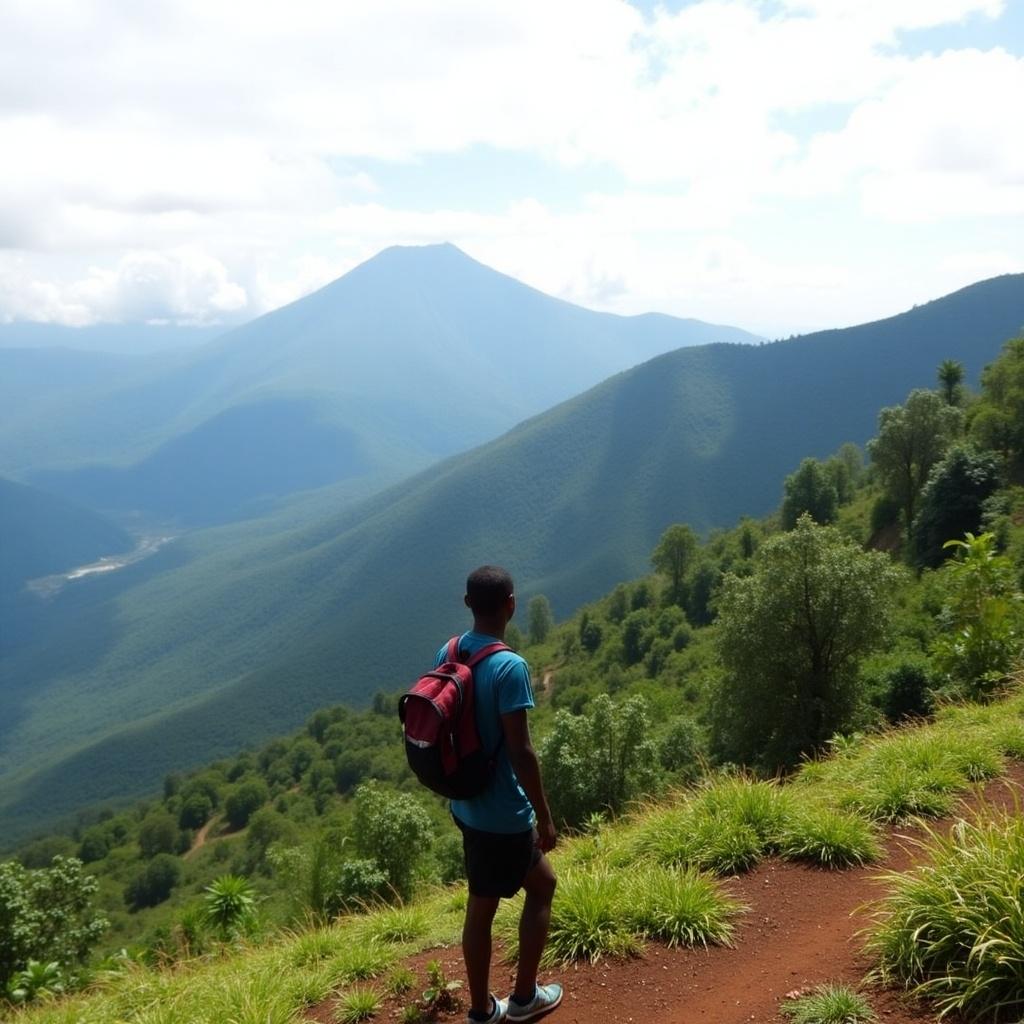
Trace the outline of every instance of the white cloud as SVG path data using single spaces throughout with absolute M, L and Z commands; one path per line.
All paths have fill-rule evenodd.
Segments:
M 654 294 L 648 281 L 675 287 L 662 268 L 733 239 L 748 253 L 768 251 L 744 231 L 765 215 L 812 196 L 858 201 L 864 216 L 879 224 L 1022 214 L 1022 137 L 1009 126 L 1024 122 L 1022 61 L 1008 52 L 953 52 L 911 59 L 899 50 L 901 32 L 1001 14 L 1001 0 L 704 0 L 646 18 L 622 0 L 448 0 L 440 5 L 408 0 L 299 0 L 287 5 L 257 0 L 242 9 L 228 0 L 161 0 L 139 5 L 109 0 L 36 0 L 5 11 L 0 41 L 0 144 L 17 158 L 0 161 L 0 250 L 29 254 L 31 272 L 0 263 L 0 314 L 88 320 L 159 314 L 188 320 L 260 312 L 393 243 L 456 239 L 550 291 L 609 306 L 669 305 L 679 293 Z M 431 196 L 394 201 L 365 161 L 382 160 L 410 166 L 474 147 L 533 154 L 567 180 L 582 167 L 609 167 L 627 183 L 559 205 L 529 199 L 436 204 Z M 791 119 L 828 109 L 846 122 L 815 138 L 792 127 Z M 842 253 L 826 251 L 790 263 L 804 269 L 842 266 Z

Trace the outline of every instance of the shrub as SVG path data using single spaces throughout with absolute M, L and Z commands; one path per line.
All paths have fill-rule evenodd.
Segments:
M 265 783 L 258 779 L 251 779 L 240 783 L 231 791 L 225 802 L 225 813 L 230 826 L 234 829 L 239 829 L 246 826 L 254 812 L 269 800 L 269 791 Z
M 235 936 L 251 922 L 254 916 L 256 905 L 255 891 L 247 879 L 236 875 L 223 875 L 204 890 L 206 894 L 204 913 L 205 920 L 218 934 L 222 939 L 227 940 Z
M 886 983 L 897 982 L 911 987 L 915 994 L 933 999 L 942 1014 L 964 1014 L 971 1018 L 1016 1019 L 1024 1010 L 1021 966 L 1024 962 L 1024 903 L 1021 899 L 1021 879 L 1024 875 L 1024 820 L 1017 816 L 995 814 L 987 820 L 958 822 L 948 835 L 929 830 L 921 845 L 929 861 L 905 873 L 889 873 L 890 894 L 883 902 L 867 946 L 878 959 L 877 976 Z
M 15 861 L 0 863 L 0 992 L 5 987 L 14 973 L 27 968 L 29 961 L 56 962 L 63 968 L 82 963 L 108 926 L 107 920 L 94 909 L 93 902 L 98 886 L 96 879 L 84 873 L 81 861 L 57 856 L 50 867 L 43 869 L 27 869 Z
M 414 871 L 420 859 L 427 851 L 433 838 L 433 829 L 429 815 L 415 798 L 407 793 L 389 792 L 373 782 L 359 786 L 354 797 L 355 811 L 353 824 L 356 846 L 359 852 L 376 861 L 395 891 L 404 897 L 410 895 Z

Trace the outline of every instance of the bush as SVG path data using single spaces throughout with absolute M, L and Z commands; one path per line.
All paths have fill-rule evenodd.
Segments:
M 1024 820 L 1016 816 L 997 815 L 986 821 L 959 822 L 948 835 L 930 830 L 921 846 L 930 861 L 905 873 L 892 872 L 887 876 L 891 892 L 882 904 L 869 941 L 869 949 L 878 959 L 877 976 L 887 983 L 895 982 L 911 987 L 916 995 L 933 999 L 942 1014 L 963 1014 L 971 1018 L 1016 1020 L 1024 1010 L 1024 987 L 1021 982 L 1021 965 L 1024 961 L 1024 906 L 1020 888 L 1024 870 Z
M 0 992 L 17 971 L 26 969 L 31 959 L 45 963 L 56 962 L 63 968 L 82 963 L 108 926 L 108 922 L 92 905 L 98 886 L 96 879 L 84 873 L 81 860 L 57 856 L 47 869 L 27 869 L 15 861 L 0 863 Z
M 617 705 L 604 693 L 592 700 L 587 714 L 574 716 L 562 710 L 557 713 L 551 730 L 541 747 L 546 789 L 556 819 L 577 826 L 595 812 L 609 810 L 617 814 L 631 798 L 649 791 L 655 778 L 656 749 L 648 737 L 649 729 L 646 706 L 642 698 L 632 698 Z
M 861 679 L 865 690 L 871 701 L 882 713 L 890 723 L 901 723 L 908 719 L 929 715 L 934 707 L 934 691 L 938 683 L 930 660 L 924 654 L 907 652 L 894 654 L 877 655 L 865 660 L 861 670 Z
M 406 793 L 389 792 L 374 782 L 358 787 L 354 798 L 355 812 L 353 824 L 356 849 L 362 854 L 376 861 L 385 874 L 391 887 L 404 898 L 411 894 L 413 874 L 420 860 L 428 851 L 433 839 L 433 828 L 429 815 L 414 797 Z
M 793 1024 L 866 1024 L 877 1019 L 866 1000 L 848 987 L 837 985 L 822 985 L 810 993 L 787 999 L 782 1006 L 782 1012 L 793 1020 Z

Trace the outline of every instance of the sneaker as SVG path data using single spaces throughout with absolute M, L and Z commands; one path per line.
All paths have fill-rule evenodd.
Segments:
M 505 1021 L 508 1007 L 508 1000 L 499 1000 L 491 993 L 491 999 L 493 1006 L 491 1015 L 481 1020 L 467 1013 L 467 1024 L 501 1024 Z
M 556 983 L 552 983 L 544 986 L 538 986 L 532 1001 L 522 1006 L 511 996 L 508 1001 L 507 1020 L 519 1024 L 524 1024 L 538 1019 L 556 1008 L 561 1002 L 563 995 L 562 985 Z

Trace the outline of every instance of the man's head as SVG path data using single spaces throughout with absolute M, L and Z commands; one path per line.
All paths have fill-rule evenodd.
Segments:
M 490 565 L 483 565 L 472 571 L 467 578 L 465 601 L 477 620 L 510 619 L 515 610 L 514 588 L 513 581 L 509 573 L 501 567 Z

